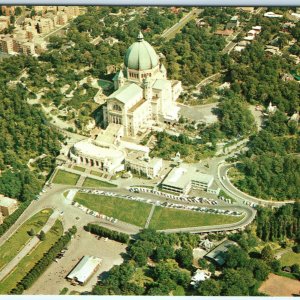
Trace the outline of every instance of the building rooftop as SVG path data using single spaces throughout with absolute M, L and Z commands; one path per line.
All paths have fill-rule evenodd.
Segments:
M 94 144 L 92 140 L 87 139 L 77 142 L 74 146 L 74 151 L 77 156 L 77 154 L 81 154 L 87 157 L 89 157 L 99 159 L 109 158 L 114 159 L 120 159 L 124 157 L 124 153 L 122 151 L 108 147 L 102 147 Z
M 92 275 L 95 270 L 100 264 L 103 261 L 100 258 L 92 256 L 84 256 L 80 261 L 75 267 L 67 276 L 68 279 L 74 279 L 81 283 L 83 283 Z
M 217 264 L 222 265 L 225 263 L 224 254 L 225 253 L 227 252 L 229 247 L 232 246 L 237 246 L 238 244 L 232 241 L 228 240 L 226 240 L 211 251 L 205 256 L 215 261 Z
M 125 104 L 133 102 L 133 99 L 141 100 L 136 98 L 138 98 L 143 95 L 143 90 L 141 87 L 134 83 L 129 83 L 131 84 L 127 84 L 121 87 L 108 97 L 111 99 L 114 98 L 120 101 Z
M 0 195 L 0 206 L 6 207 L 10 207 L 9 206 L 17 204 L 17 200 L 7 197 L 3 195 Z
M 152 87 L 152 88 L 160 90 L 165 90 L 163 89 L 171 88 L 171 82 L 169 80 L 163 79 L 157 79 L 154 83 Z
M 164 180 L 163 183 L 164 185 L 175 186 L 179 188 L 185 188 L 191 181 L 195 181 L 200 182 L 209 186 L 213 181 L 213 176 L 208 174 L 205 174 L 201 172 L 194 167 L 187 164 L 181 164 L 180 166 L 173 168 Z
M 159 61 L 158 56 L 155 51 L 153 47 L 146 41 L 145 41 L 141 32 L 140 32 L 137 39 L 137 42 L 133 43 L 128 49 L 125 55 L 124 62 L 128 69 L 139 70 L 149 70 L 154 68 L 158 65 Z

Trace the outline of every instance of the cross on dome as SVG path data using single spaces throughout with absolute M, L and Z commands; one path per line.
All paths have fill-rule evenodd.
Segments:
M 140 41 L 138 42 L 143 41 L 144 37 L 141 31 L 140 31 L 138 35 L 137 40 Z

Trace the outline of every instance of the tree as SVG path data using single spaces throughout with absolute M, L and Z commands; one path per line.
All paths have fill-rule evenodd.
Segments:
M 18 6 L 18 7 L 15 8 L 15 15 L 18 16 L 22 14 L 22 8 Z
M 172 246 L 168 245 L 161 245 L 156 248 L 153 255 L 154 260 L 158 261 L 167 259 L 172 258 L 174 258 L 175 254 L 174 249 Z
M 43 231 L 41 231 L 39 235 L 39 239 L 42 241 L 45 241 L 46 237 L 45 232 Z
M 202 296 L 220 296 L 221 294 L 221 288 L 222 290 L 221 284 L 220 282 L 214 279 L 207 279 L 199 284 L 199 286 L 197 290 L 197 293 Z
M 292 273 L 299 274 L 300 274 L 300 265 L 298 264 L 293 264 L 291 267 L 291 269 Z
M 34 229 L 32 227 L 28 233 L 30 236 L 35 236 L 35 234 L 36 234 Z
M 254 118 L 249 110 L 243 100 L 236 95 L 231 95 L 223 98 L 218 106 L 219 110 L 220 129 L 225 133 L 228 138 L 249 135 L 255 128 Z
M 198 260 L 198 264 L 201 269 L 206 269 L 208 265 L 207 261 L 203 258 L 201 258 Z
M 225 263 L 226 267 L 231 268 L 245 267 L 248 261 L 248 256 L 246 252 L 242 249 L 239 247 L 235 246 L 231 246 L 225 254 Z
M 178 263 L 182 268 L 191 269 L 193 262 L 193 253 L 191 248 L 190 247 L 186 247 L 184 248 L 183 248 L 176 250 L 176 260 Z
M 266 280 L 270 272 L 270 268 L 267 264 L 267 263 L 261 260 L 257 259 L 251 259 L 248 264 L 253 273 L 255 279 L 259 281 L 263 281 Z
M 274 254 L 272 248 L 271 249 L 270 245 L 268 245 L 264 247 L 261 252 L 261 258 L 268 263 L 270 263 L 274 258 Z

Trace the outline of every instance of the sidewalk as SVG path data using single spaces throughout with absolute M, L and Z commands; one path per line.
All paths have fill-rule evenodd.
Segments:
M 15 258 L 13 259 L 1 270 L 0 275 L 0 281 L 1 281 L 15 268 L 16 268 L 20 261 L 27 255 L 37 246 L 40 241 L 38 237 L 34 236 L 23 248 Z M 59 211 L 54 211 L 52 215 L 49 218 L 47 222 L 42 229 L 46 234 L 51 228 L 53 226 L 59 215 Z

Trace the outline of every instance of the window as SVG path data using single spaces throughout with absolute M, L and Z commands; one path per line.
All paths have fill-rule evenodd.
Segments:
M 119 105 L 115 104 L 113 106 L 113 110 L 120 111 L 122 111 L 121 107 Z

